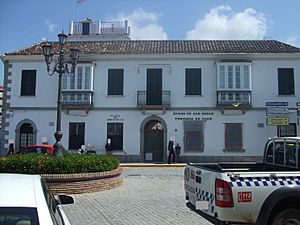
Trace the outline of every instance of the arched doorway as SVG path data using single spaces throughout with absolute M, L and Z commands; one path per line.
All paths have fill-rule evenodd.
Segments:
M 29 120 L 30 119 L 26 119 L 21 121 L 20 121 L 16 127 L 15 134 L 16 134 L 15 141 L 15 148 L 18 149 L 25 146 L 36 144 L 36 141 L 37 129 L 33 121 Z
M 163 125 L 160 121 L 156 120 L 150 120 L 145 124 L 144 131 L 144 157 L 145 161 L 162 162 L 163 162 L 164 158 L 164 129 Z
M 33 128 L 31 124 L 29 123 L 25 123 L 21 125 L 20 130 L 20 138 L 19 142 L 20 144 L 20 148 L 31 145 L 33 145 L 34 141 L 33 136 Z

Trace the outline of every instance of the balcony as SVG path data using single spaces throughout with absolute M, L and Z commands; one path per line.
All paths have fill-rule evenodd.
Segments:
M 158 109 L 158 110 L 162 109 L 164 110 L 170 108 L 170 98 L 171 92 L 169 91 L 162 91 L 162 93 L 160 94 L 155 92 L 139 91 L 137 93 L 137 107 L 143 109 L 154 109 L 152 110 Z
M 93 92 L 91 91 L 62 91 L 62 108 L 65 109 L 83 109 L 88 110 L 92 108 L 93 108 Z
M 252 100 L 251 91 L 244 91 L 246 90 L 240 91 L 235 91 L 226 90 L 222 91 L 217 91 L 217 107 L 221 108 L 240 109 L 244 109 L 251 108 L 252 104 Z
M 130 28 L 128 25 L 128 20 L 122 21 L 103 22 L 97 21 L 92 21 L 88 19 L 89 20 L 78 22 L 74 22 L 72 21 L 70 25 L 70 35 L 122 35 L 129 36 L 130 32 Z M 89 25 L 84 25 L 87 24 Z

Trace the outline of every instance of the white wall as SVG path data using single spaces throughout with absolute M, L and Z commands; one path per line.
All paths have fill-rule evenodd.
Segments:
M 266 121 L 265 103 L 272 101 L 288 101 L 291 108 L 300 100 L 300 60 L 270 60 L 257 59 L 252 61 L 252 101 L 253 109 L 241 115 L 225 115 L 215 108 L 216 104 L 216 71 L 215 60 L 201 59 L 172 59 L 168 58 L 159 60 L 149 59 L 129 59 L 117 57 L 115 60 L 109 59 L 96 60 L 94 79 L 94 109 L 87 114 L 83 111 L 77 111 L 63 112 L 62 117 L 63 145 L 67 147 L 68 143 L 69 122 L 85 122 L 85 142 L 96 146 L 99 152 L 103 151 L 106 139 L 107 122 L 111 120 L 113 114 L 120 115 L 118 122 L 124 122 L 124 151 L 129 154 L 140 155 L 140 129 L 142 121 L 150 115 L 144 115 L 142 111 L 137 110 L 137 91 L 146 91 L 146 68 L 163 68 L 163 90 L 171 90 L 171 109 L 162 115 L 158 115 L 167 123 L 168 137 L 174 135 L 181 146 L 183 146 L 183 120 L 175 120 L 174 112 L 189 112 L 193 113 L 212 112 L 211 119 L 206 122 L 204 135 L 205 139 L 205 149 L 203 153 L 183 153 L 187 155 L 237 155 L 233 153 L 224 153 L 224 123 L 243 123 L 244 148 L 246 152 L 237 154 L 246 155 L 262 155 L 262 150 L 267 138 L 277 135 L 277 127 L 267 126 Z M 6 130 L 10 132 L 5 139 L 15 139 L 15 127 L 22 119 L 30 119 L 35 122 L 38 130 L 37 143 L 41 142 L 42 137 L 47 137 L 50 144 L 54 142 L 55 125 L 49 127 L 49 123 L 53 125 L 56 121 L 57 75 L 51 77 L 47 75 L 45 63 L 41 61 L 32 63 L 20 62 L 15 62 L 10 70 L 12 74 L 11 93 L 10 106 L 14 108 L 13 113 L 7 121 L 10 126 Z M 295 96 L 278 96 L 277 68 L 286 68 L 289 67 L 294 68 L 295 86 Z M 185 96 L 185 68 L 202 68 L 202 96 Z M 107 72 L 109 68 L 124 68 L 124 96 L 107 96 Z M 24 69 L 37 69 L 36 96 L 32 97 L 20 96 L 21 74 Z M 289 114 L 290 122 L 296 122 L 296 115 L 294 112 Z M 38 111 L 29 108 L 30 107 L 46 108 Z M 258 123 L 264 124 L 264 127 L 257 127 Z M 15 107 L 23 107 L 20 111 Z M 298 124 L 298 134 L 300 134 L 300 129 Z

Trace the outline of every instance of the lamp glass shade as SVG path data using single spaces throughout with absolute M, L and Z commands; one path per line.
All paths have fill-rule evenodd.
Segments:
M 43 55 L 46 57 L 48 57 L 52 54 L 51 53 L 52 46 L 48 43 L 44 44 L 42 47 L 43 51 Z
M 74 62 L 75 60 L 75 63 L 78 59 L 79 57 L 79 50 L 75 48 L 71 48 L 70 50 L 71 52 L 70 56 L 72 61 Z
M 61 44 L 65 44 L 66 42 L 66 40 L 68 36 L 62 32 L 63 33 L 58 34 L 59 42 Z

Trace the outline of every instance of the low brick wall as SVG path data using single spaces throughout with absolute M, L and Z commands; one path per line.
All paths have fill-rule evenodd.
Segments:
M 114 188 L 120 186 L 122 183 L 123 179 L 121 175 L 122 173 L 122 168 L 118 167 L 117 169 L 110 171 L 105 172 L 89 173 L 64 174 L 43 174 L 41 175 L 46 181 L 53 194 L 78 194 L 92 192 L 100 191 Z

